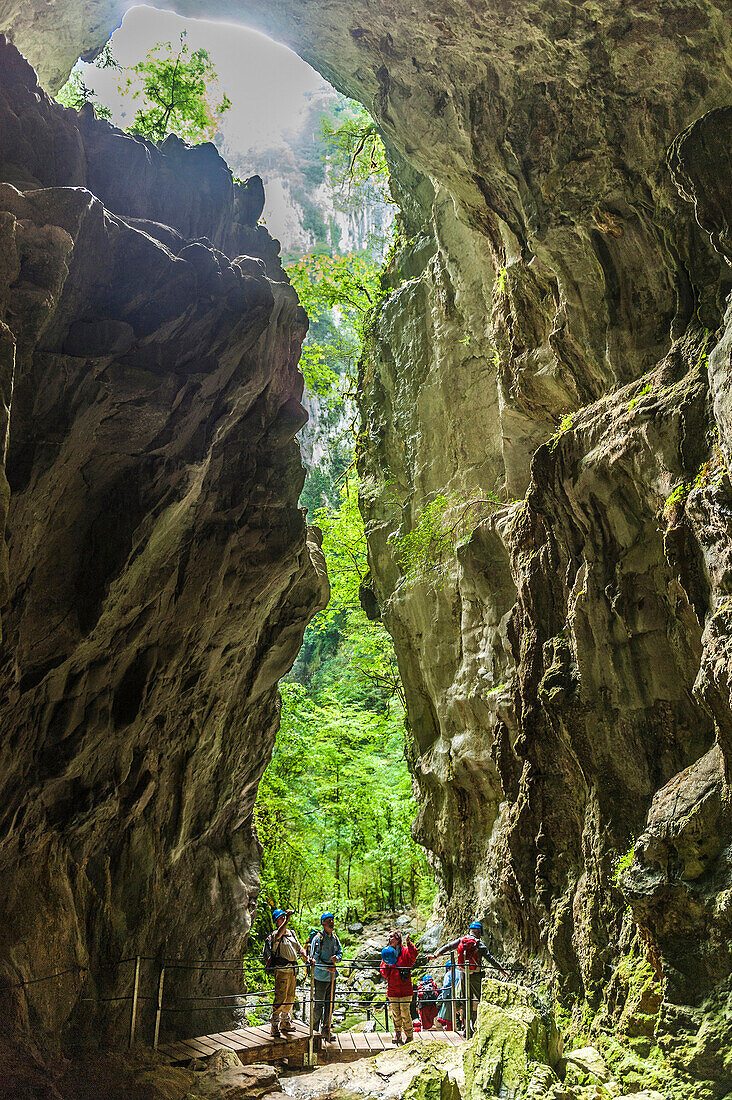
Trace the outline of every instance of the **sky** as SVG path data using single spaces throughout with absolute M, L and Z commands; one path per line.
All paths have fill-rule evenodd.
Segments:
M 182 30 L 187 30 L 187 43 L 192 51 L 202 47 L 208 51 L 219 75 L 219 90 L 229 96 L 233 105 L 226 113 L 221 127 L 228 145 L 244 152 L 250 149 L 275 147 L 293 126 L 306 101 L 307 95 L 329 87 L 320 75 L 290 50 L 256 31 L 226 23 L 187 19 L 172 13 L 141 6 L 130 9 L 112 38 L 112 52 L 122 65 L 131 65 L 143 59 L 151 47 L 159 42 L 177 42 Z M 112 108 L 114 124 L 128 126 L 135 109 L 131 102 L 124 104 L 117 92 L 118 75 L 113 69 L 103 70 L 80 63 L 83 79 L 96 93 L 100 100 Z

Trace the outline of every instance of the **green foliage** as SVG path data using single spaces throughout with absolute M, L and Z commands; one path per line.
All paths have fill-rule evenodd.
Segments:
M 362 106 L 343 98 L 336 108 L 333 117 L 322 119 L 322 139 L 326 154 L 327 175 L 334 188 L 341 193 L 345 206 L 362 205 L 366 202 L 390 202 L 391 198 L 388 190 L 389 172 L 385 149 L 375 122 Z
M 187 34 L 183 31 L 177 48 L 170 43 L 159 43 L 152 47 L 144 60 L 126 70 L 128 74 L 123 86 L 140 105 L 129 131 L 159 142 L 169 134 L 175 134 L 193 144 L 213 138 L 222 116 L 232 105 L 226 94 L 217 102 L 212 102 L 212 90 L 217 82 L 216 70 L 206 50 L 200 49 L 191 52 L 185 40 Z
M 675 515 L 684 505 L 691 488 L 690 482 L 682 482 L 673 489 L 666 499 L 663 509 L 663 515 L 666 520 L 671 520 Z
M 305 256 L 288 268 L 288 274 L 303 305 L 311 317 L 321 317 L 325 311 L 337 309 L 348 313 L 359 335 L 363 335 L 366 316 L 380 295 L 380 265 L 370 255 L 353 253 L 332 255 L 321 253 L 314 253 Z
M 628 406 L 629 410 L 633 410 L 636 406 L 640 398 L 649 394 L 654 390 L 651 382 L 647 382 L 642 388 L 635 397 L 632 398 Z
M 214 93 L 219 78 L 206 49 L 190 50 L 183 30 L 177 47 L 168 42 L 154 45 L 143 60 L 130 67 L 121 67 L 113 55 L 109 42 L 94 64 L 98 69 L 115 68 L 121 73 L 117 91 L 139 103 L 133 122 L 127 131 L 159 142 L 172 133 L 193 144 L 212 139 L 223 115 L 232 105 L 226 94 L 219 99 Z M 74 70 L 56 98 L 65 105 L 79 110 L 86 102 L 92 102 L 98 117 L 111 118 L 111 109 L 97 101 L 93 89 L 87 87 L 78 71 Z
M 557 430 L 548 441 L 550 450 L 553 453 L 562 437 L 566 432 L 572 428 L 577 413 L 576 411 L 564 415 L 561 419 Z
M 373 306 L 382 294 L 379 250 L 345 254 L 326 252 L 326 238 L 337 240 L 334 225 L 328 233 L 321 221 L 307 225 L 323 247 L 287 265 L 288 275 L 310 317 L 310 332 L 300 361 L 309 391 L 320 397 L 319 421 L 330 439 L 340 424 L 341 434 L 322 468 L 309 473 L 301 501 L 309 510 L 309 520 L 321 527 L 332 592 L 330 604 L 310 625 L 291 675 L 283 685 L 281 725 L 273 755 L 260 786 L 255 815 L 263 848 L 262 895 L 272 904 L 291 904 L 299 914 L 294 926 L 305 936 L 327 906 L 342 920 L 399 904 L 431 901 L 434 885 L 423 854 L 410 835 L 415 808 L 405 755 L 404 704 L 392 642 L 381 623 L 370 622 L 360 604 L 359 591 L 368 571 L 364 525 L 357 505 L 358 483 L 352 474 L 354 432 L 352 397 L 356 364 L 361 354 Z M 341 205 L 354 210 L 364 201 L 372 202 L 387 169 L 376 127 L 364 112 L 344 101 L 324 128 L 325 162 L 329 183 L 342 187 Z
M 321 527 L 333 594 L 329 607 L 312 623 L 290 680 L 282 685 L 282 721 L 272 759 L 261 783 L 255 814 L 264 856 L 262 872 L 263 894 L 272 902 L 288 902 L 298 910 L 303 935 L 327 904 L 342 920 L 345 916 L 431 898 L 432 884 L 423 853 L 410 837 L 415 808 L 404 754 L 403 703 L 391 640 L 381 624 L 368 622 L 357 595 L 367 568 L 363 522 L 357 507 L 357 484 L 351 477 L 342 488 L 339 508 L 322 508 L 315 517 Z
M 727 464 L 720 445 L 715 441 L 710 458 L 702 464 L 692 480 L 685 480 L 675 487 L 664 502 L 663 516 L 666 521 L 675 521 L 685 506 L 687 498 L 692 491 L 707 488 L 712 488 L 718 486 L 728 474 Z
M 628 849 L 623 855 L 619 856 L 614 860 L 611 877 L 611 881 L 614 886 L 619 886 L 620 878 L 630 867 L 633 861 L 635 845 L 635 838 L 632 838 Z
M 97 99 L 94 89 L 87 86 L 79 71 L 75 69 L 71 73 L 67 81 L 59 91 L 56 97 L 58 102 L 68 108 L 72 108 L 78 111 L 87 103 L 91 103 L 98 118 L 109 120 L 112 114 L 111 109 L 103 104 Z
M 695 476 L 693 485 L 695 489 L 718 486 L 728 474 L 728 470 L 725 458 L 718 440 L 718 428 L 717 430 L 717 440 L 712 449 L 711 457 L 701 465 Z
M 448 561 L 453 558 L 459 544 L 468 537 L 482 520 L 494 509 L 503 503 L 497 494 L 490 492 L 484 497 L 472 497 L 460 499 L 451 499 L 444 494 L 439 494 L 422 509 L 413 528 L 394 540 L 395 557 L 408 583 L 413 583 L 441 571 Z
M 499 295 L 506 293 L 507 285 L 507 271 L 505 267 L 500 267 L 497 272 L 496 285 L 496 294 Z
M 320 252 L 307 254 L 287 267 L 288 276 L 311 320 L 311 330 L 303 349 L 300 365 L 309 391 L 323 396 L 333 391 L 339 379 L 343 379 L 348 387 L 353 381 L 356 363 L 361 350 L 369 312 L 381 294 L 379 280 L 381 265 L 367 252 L 330 255 Z

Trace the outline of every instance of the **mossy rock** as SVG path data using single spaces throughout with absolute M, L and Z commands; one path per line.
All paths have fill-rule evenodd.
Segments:
M 424 1069 L 406 1088 L 402 1100 L 461 1100 L 460 1090 L 455 1080 L 450 1076 L 446 1070 L 433 1065 L 426 1065 Z
M 539 1067 L 550 1069 L 550 1050 L 556 1047 L 553 1033 L 557 1030 L 552 1018 L 543 1017 L 532 995 L 517 985 L 488 980 L 483 983 L 483 996 L 479 1006 L 476 1033 L 467 1048 L 465 1056 L 465 1100 L 480 1100 L 500 1094 L 502 1090 L 524 1096 Z

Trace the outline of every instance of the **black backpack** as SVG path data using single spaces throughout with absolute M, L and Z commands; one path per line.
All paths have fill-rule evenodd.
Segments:
M 277 969 L 280 962 L 279 941 L 275 944 L 275 933 L 274 931 L 267 936 L 264 942 L 262 956 L 262 961 L 265 972 L 270 973 Z
M 425 982 L 421 979 L 418 983 L 418 1002 L 437 1003 L 439 992 L 436 984 L 432 978 L 430 981 Z

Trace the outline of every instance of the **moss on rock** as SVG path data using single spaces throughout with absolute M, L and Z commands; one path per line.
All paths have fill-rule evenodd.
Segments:
M 465 1099 L 470 1100 L 501 1095 L 501 1090 L 526 1090 L 535 1077 L 537 1069 L 541 1067 L 543 1077 L 550 1069 L 550 1050 L 556 1049 L 556 1026 L 552 1016 L 541 1012 L 536 997 L 516 984 L 486 980 L 483 984 L 483 998 L 479 1006 L 476 1032 L 465 1053 Z

